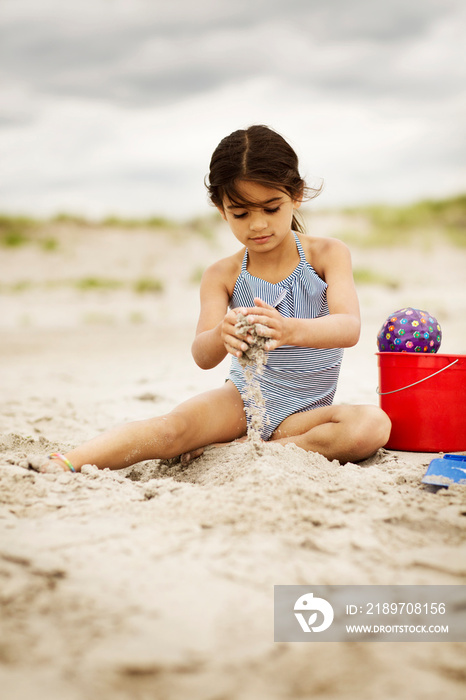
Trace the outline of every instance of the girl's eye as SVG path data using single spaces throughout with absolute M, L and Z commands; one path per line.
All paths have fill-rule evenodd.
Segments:
M 264 208 L 264 212 L 267 214 L 274 214 L 278 212 L 280 208 L 280 206 L 275 207 L 277 208 Z M 240 214 L 233 214 L 234 219 L 241 219 L 246 217 L 248 213 L 249 212 L 244 212 Z

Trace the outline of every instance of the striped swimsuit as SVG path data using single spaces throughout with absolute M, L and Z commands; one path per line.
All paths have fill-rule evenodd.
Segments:
M 270 352 L 263 372 L 259 376 L 253 369 L 254 378 L 259 382 L 264 400 L 269 423 L 262 429 L 261 438 L 267 440 L 284 419 L 294 413 L 307 411 L 319 407 L 331 405 L 335 394 L 343 353 L 341 348 L 320 349 L 283 345 Z M 258 297 L 272 306 L 282 291 L 286 289 L 286 294 L 276 308 L 282 316 L 290 318 L 315 318 L 329 315 L 326 294 L 327 285 L 307 261 L 298 236 L 294 233 L 300 261 L 294 271 L 283 281 L 273 284 L 253 276 L 247 271 L 248 251 L 244 255 L 240 274 L 236 282 L 230 302 L 230 308 L 254 306 L 254 297 Z M 228 378 L 234 383 L 244 400 L 245 384 L 244 372 L 237 358 L 233 357 Z

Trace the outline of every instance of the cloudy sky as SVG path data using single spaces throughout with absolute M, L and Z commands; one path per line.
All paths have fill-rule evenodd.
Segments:
M 460 0 L 198 0 L 0 0 L 0 179 L 0 210 L 41 215 L 65 211 L 99 217 L 111 213 L 130 216 L 161 214 L 180 219 L 208 211 L 203 181 L 213 149 L 225 134 L 253 123 L 267 123 L 288 138 L 300 156 L 301 168 L 308 179 L 325 178 L 325 190 L 315 205 L 328 206 L 374 202 L 405 202 L 421 197 L 439 197 L 465 191 L 466 62 L 465 58 L 466 2 Z

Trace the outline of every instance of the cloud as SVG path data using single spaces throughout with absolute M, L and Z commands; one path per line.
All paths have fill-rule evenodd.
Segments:
M 260 121 L 275 127 L 295 144 L 307 173 L 328 177 L 326 196 L 336 202 L 382 198 L 398 199 L 438 191 L 430 184 L 439 176 L 444 192 L 461 186 L 461 160 L 464 156 L 463 126 L 466 108 L 463 50 L 464 3 L 459 0 L 393 0 L 389 3 L 372 0 L 290 0 L 224 1 L 86 0 L 71 4 L 56 0 L 3 0 L 0 30 L 3 116 L 0 125 L 0 157 L 5 165 L 2 207 L 20 210 L 85 209 L 94 215 L 111 211 L 188 211 L 206 202 L 202 182 L 210 153 L 220 138 L 236 128 Z
M 83 0 L 75 7 L 54 2 L 35 3 L 16 0 L 0 29 L 0 37 L 8 78 L 35 92 L 64 97 L 70 95 L 136 106 L 161 105 L 253 75 L 281 75 L 289 81 L 305 81 L 324 90 L 349 92 L 354 89 L 379 92 L 396 88 L 409 91 L 416 85 L 432 85 L 423 69 L 404 73 L 399 58 L 409 51 L 410 42 L 432 41 L 431 53 L 441 63 L 444 48 L 451 55 L 457 16 L 463 5 L 454 0 L 393 0 L 389 3 L 366 0 L 331 0 L 326 3 L 304 0 L 245 2 L 216 2 L 212 0 L 137 3 L 134 12 L 123 11 L 129 3 Z M 435 34 L 435 27 L 445 21 L 453 33 Z M 456 75 L 445 71 L 446 84 L 451 86 Z

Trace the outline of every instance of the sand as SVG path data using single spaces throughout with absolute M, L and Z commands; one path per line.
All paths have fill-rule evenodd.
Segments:
M 247 431 L 247 439 L 256 454 L 260 454 L 262 450 L 261 435 L 271 421 L 267 413 L 265 400 L 262 392 L 260 382 L 260 376 L 263 372 L 264 365 L 267 363 L 268 353 L 266 349 L 267 338 L 259 333 L 258 324 L 250 323 L 245 315 L 238 312 L 235 326 L 242 336 L 250 338 L 248 343 L 249 347 L 239 358 L 239 364 L 243 367 L 245 382 L 245 389 L 243 397 L 248 426 Z
M 189 354 L 198 308 L 198 291 L 190 281 L 193 269 L 229 251 L 230 243 L 223 228 L 215 245 L 201 239 L 172 242 L 169 236 L 154 241 L 154 233 L 62 230 L 58 250 L 49 254 L 33 246 L 1 252 L 2 283 L 35 279 L 33 288 L 1 293 L 0 520 L 0 687 L 6 700 L 130 699 L 261 700 L 289 698 L 346 699 L 464 698 L 466 643 L 273 643 L 273 584 L 466 584 L 466 489 L 460 484 L 438 489 L 420 483 L 432 455 L 382 450 L 361 464 L 339 464 L 291 445 L 265 444 L 253 455 L 247 442 L 208 450 L 185 468 L 176 460 L 146 462 L 117 472 L 86 466 L 81 474 L 41 474 L 30 468 L 54 449 L 65 450 L 117 423 L 162 414 L 195 393 L 219 385 L 227 374 L 227 363 L 206 373 L 196 368 Z M 377 403 L 376 333 L 387 313 L 408 303 L 432 311 L 442 323 L 445 352 L 465 352 L 464 298 L 449 291 L 461 288 L 465 252 L 443 248 L 418 253 L 419 270 L 411 264 L 409 280 L 397 290 L 375 287 L 360 289 L 364 326 L 361 343 L 346 353 L 336 401 Z M 164 294 L 139 296 L 125 289 L 83 292 L 69 286 L 41 287 L 46 279 L 101 274 L 104 268 L 110 276 L 167 275 Z M 421 271 L 435 261 L 440 272 L 426 290 Z M 369 264 L 376 252 L 355 251 L 356 263 Z M 407 251 L 390 251 L 402 275 Z

